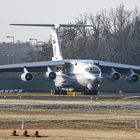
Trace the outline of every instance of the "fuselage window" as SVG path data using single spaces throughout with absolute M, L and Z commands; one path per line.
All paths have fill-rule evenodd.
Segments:
M 85 69 L 87 72 L 92 73 L 100 73 L 99 69 L 96 67 L 89 67 Z

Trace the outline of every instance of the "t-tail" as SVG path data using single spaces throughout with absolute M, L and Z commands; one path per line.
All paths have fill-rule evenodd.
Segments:
M 59 60 L 63 60 L 62 49 L 61 50 L 61 45 L 59 41 L 58 31 L 60 27 L 92 27 L 92 25 L 76 24 L 11 24 L 9 25 L 24 26 L 31 26 L 46 27 L 51 27 L 52 44 L 53 50 L 53 55 L 52 60 L 55 61 Z

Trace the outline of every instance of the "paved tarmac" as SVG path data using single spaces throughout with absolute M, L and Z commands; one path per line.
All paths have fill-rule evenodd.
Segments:
M 97 95 L 75 95 L 77 96 L 69 95 L 53 95 L 46 93 L 23 93 L 15 94 L 8 93 L 4 94 L 0 94 L 0 99 L 14 99 L 31 100 L 52 100 L 57 101 L 55 100 L 60 101 L 58 100 L 63 101 L 87 101 L 91 100 L 106 99 L 112 99 L 112 98 L 116 99 L 120 99 L 124 98 L 125 99 L 130 99 L 132 98 L 137 99 L 135 98 L 140 99 L 140 93 L 128 93 L 122 94 L 114 93 L 110 94 L 112 93 L 107 94 L 109 93 L 104 93 Z
M 39 94 L 41 95 L 35 94 L 21 94 L 19 95 L 14 95 L 0 96 L 1 100 L 0 101 L 0 108 L 4 108 L 23 109 L 27 110 L 36 109 L 46 110 L 53 111 L 99 111 L 113 111 L 136 110 L 140 110 L 140 96 L 125 96 L 105 95 L 92 96 L 82 95 L 73 96 L 67 95 L 46 95 Z

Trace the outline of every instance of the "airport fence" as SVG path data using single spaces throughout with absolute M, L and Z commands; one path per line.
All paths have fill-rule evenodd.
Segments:
M 40 129 L 57 128 L 61 128 L 80 129 L 78 128 L 82 129 L 86 128 L 91 129 L 104 129 L 127 130 L 140 130 L 140 120 L 102 120 L 98 121 L 94 120 L 31 120 L 33 121 L 25 120 L 5 121 L 1 120 L 0 123 L 0 128 L 7 129 Z

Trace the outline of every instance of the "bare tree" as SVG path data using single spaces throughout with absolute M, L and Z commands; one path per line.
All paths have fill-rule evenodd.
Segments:
M 59 35 L 65 59 L 66 58 L 71 58 L 92 59 L 97 59 L 110 61 L 124 63 L 138 64 L 139 66 L 140 60 L 140 12 L 138 8 L 136 8 L 132 11 L 128 10 L 126 10 L 124 5 L 122 3 L 120 6 L 115 9 L 111 9 L 110 11 L 106 11 L 104 10 L 96 14 L 95 16 L 90 13 L 88 14 L 81 15 L 75 20 L 75 24 L 91 24 L 92 28 L 81 27 L 79 28 L 64 28 L 60 29 Z M 45 47 L 43 51 L 44 53 L 50 53 L 48 54 L 43 56 L 48 59 L 48 55 L 50 58 L 51 46 L 49 40 L 47 44 L 47 45 L 43 46 Z

